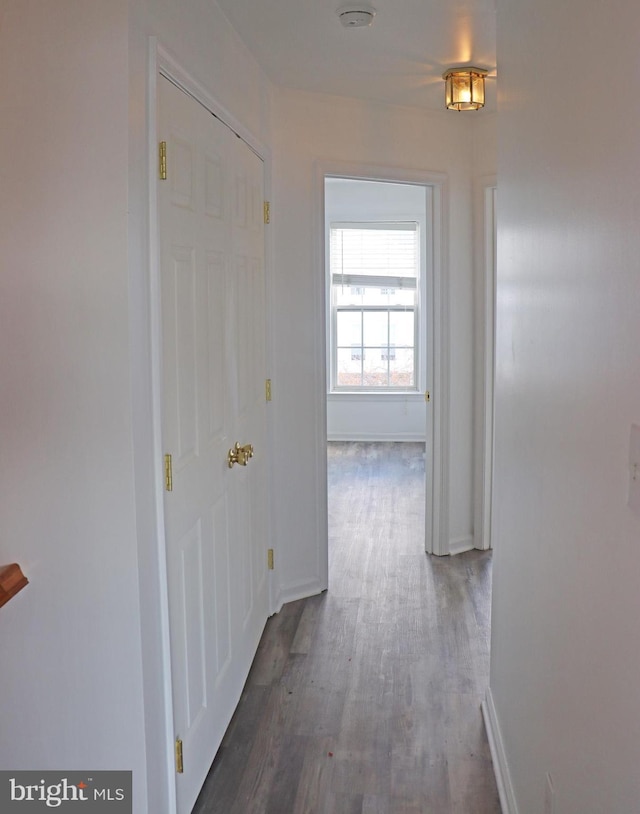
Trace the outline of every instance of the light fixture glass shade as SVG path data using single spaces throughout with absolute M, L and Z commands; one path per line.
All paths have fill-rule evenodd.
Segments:
M 473 67 L 463 67 L 449 69 L 442 75 L 445 82 L 445 100 L 447 109 L 464 110 L 477 110 L 483 107 L 485 103 L 485 82 L 486 70 Z

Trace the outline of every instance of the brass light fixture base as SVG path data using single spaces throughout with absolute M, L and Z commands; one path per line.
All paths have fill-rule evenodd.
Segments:
M 471 66 L 463 66 L 449 69 L 442 75 L 445 82 L 445 102 L 447 109 L 460 110 L 477 110 L 483 107 L 485 103 L 485 77 L 489 74 L 487 70 Z

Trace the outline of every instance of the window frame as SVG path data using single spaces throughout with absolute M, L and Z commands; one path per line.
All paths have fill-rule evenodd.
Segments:
M 345 275 L 347 285 L 351 287 L 379 282 L 378 288 L 396 291 L 411 287 L 414 291 L 414 301 L 412 305 L 340 305 L 336 304 L 334 277 L 339 276 L 339 271 L 334 274 L 331 264 L 331 253 L 329 247 L 327 271 L 330 306 L 330 371 L 329 394 L 401 394 L 414 395 L 420 392 L 420 336 L 422 292 L 421 259 L 422 243 L 420 222 L 412 219 L 393 221 L 333 221 L 328 224 L 328 244 L 330 248 L 332 231 L 336 229 L 369 229 L 373 231 L 394 230 L 415 232 L 415 277 L 403 278 L 396 275 Z M 397 350 L 410 349 L 413 353 L 413 385 L 341 385 L 337 384 L 338 372 L 338 350 L 354 345 L 338 345 L 337 326 L 339 312 L 360 312 L 364 323 L 364 314 L 378 311 L 387 314 L 395 312 L 413 314 L 413 346 L 399 346 L 397 342 L 391 342 L 390 328 L 387 333 L 387 351 L 393 346 L 393 354 L 389 353 L 385 359 L 383 346 L 371 346 L 380 350 L 381 360 L 387 364 L 387 382 L 390 374 L 390 362 L 395 360 Z M 361 332 L 360 376 L 363 380 L 366 352 L 369 347 L 364 345 L 364 337 Z M 402 279 L 414 281 L 412 286 L 403 285 Z

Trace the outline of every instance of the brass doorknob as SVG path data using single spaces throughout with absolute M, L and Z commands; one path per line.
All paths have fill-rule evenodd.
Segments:
M 235 446 L 229 450 L 227 460 L 229 468 L 232 468 L 235 463 L 243 466 L 247 465 L 248 461 L 254 454 L 253 445 L 248 444 L 241 446 L 239 442 L 236 442 Z

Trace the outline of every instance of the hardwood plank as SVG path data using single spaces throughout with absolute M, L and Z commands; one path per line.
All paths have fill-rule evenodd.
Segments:
M 248 680 L 249 684 L 258 684 L 269 685 L 279 679 L 291 648 L 305 605 L 304 600 L 286 604 L 280 613 L 270 618 L 267 622 L 265 633 L 261 639 L 252 666 Z
M 298 737 L 288 736 L 283 739 L 276 771 L 269 789 L 266 805 L 258 810 L 263 811 L 267 814 L 280 814 L 293 810 L 303 768 L 306 749 L 305 740 Z
M 326 595 L 322 594 L 321 595 L 310 598 L 304 602 L 304 606 L 290 650 L 291 653 L 309 653 L 314 634 L 318 624 L 318 616 Z
M 371 795 L 363 795 L 362 814 L 387 814 L 390 810 L 390 801 L 387 796 Z
M 458 759 L 449 764 L 449 778 L 451 802 L 451 814 L 495 814 L 501 810 L 490 757 L 483 760 L 474 757 Z
M 333 775 L 335 760 L 336 740 L 330 737 L 319 737 L 308 740 L 301 774 L 299 780 L 296 797 L 292 810 L 292 814 L 329 814 L 334 804 L 334 799 L 332 795 Z
M 231 814 L 263 814 L 272 791 L 280 784 L 280 778 L 284 755 L 289 758 L 297 751 L 291 744 L 288 725 L 293 707 L 288 693 L 281 684 L 272 687 L 265 711 L 255 732 L 251 751 L 239 779 L 233 806 L 226 810 Z M 301 763 L 290 765 L 289 780 L 297 787 L 297 775 L 301 769 Z

